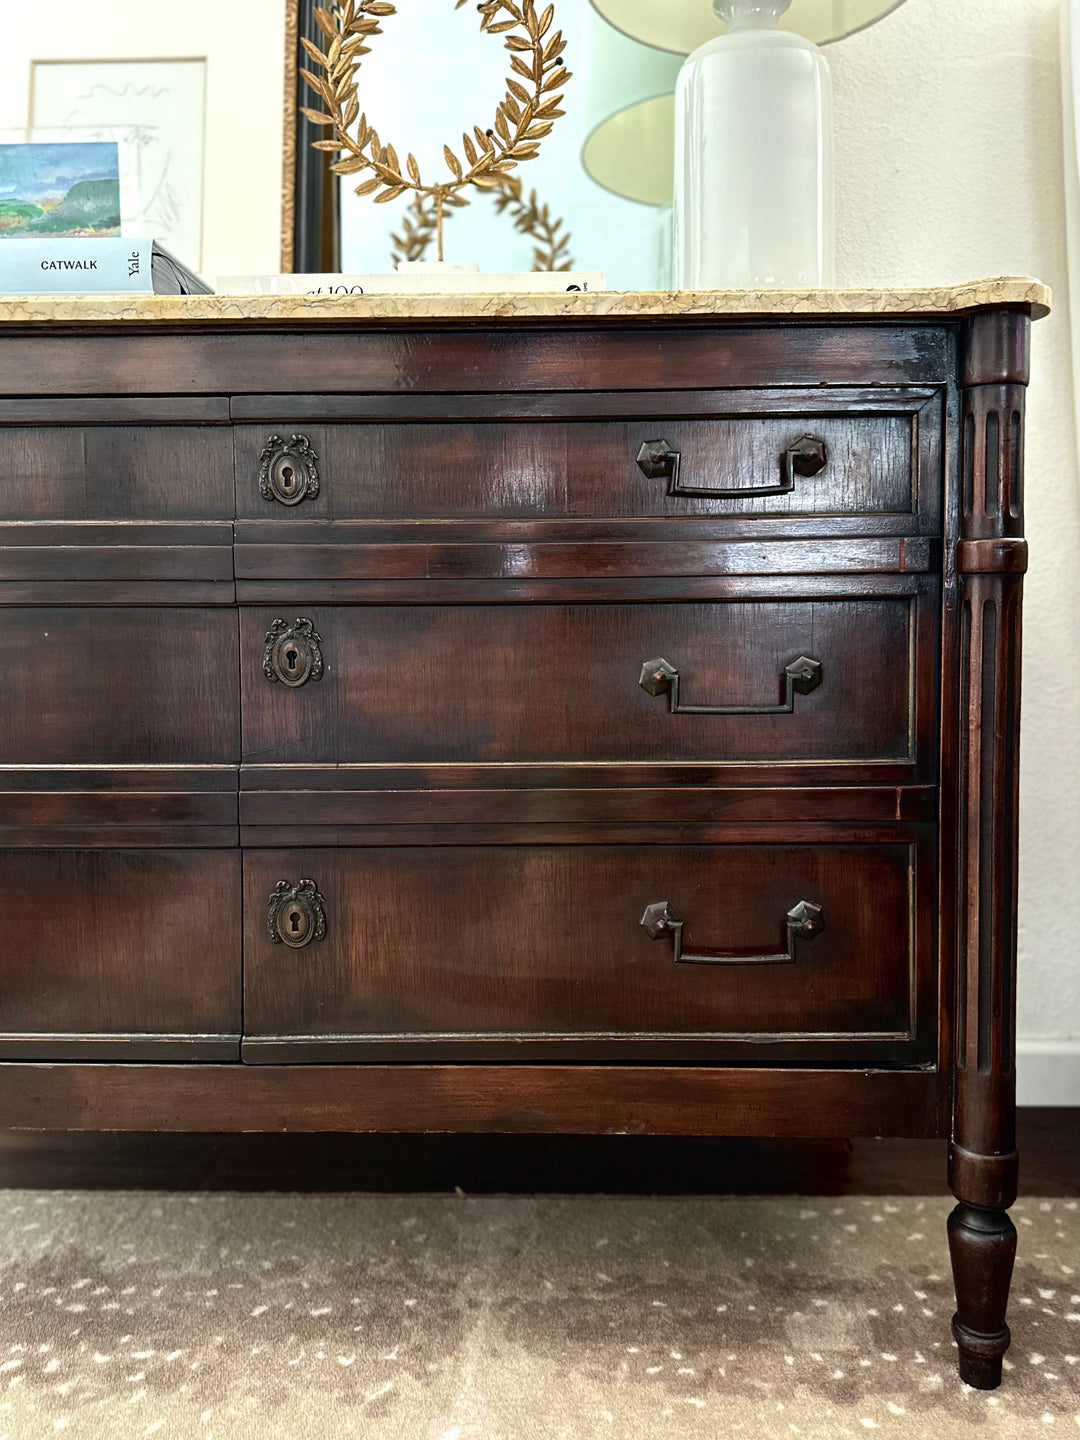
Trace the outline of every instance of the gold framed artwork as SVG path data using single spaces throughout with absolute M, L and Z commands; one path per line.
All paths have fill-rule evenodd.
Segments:
M 300 40 L 318 33 L 315 0 L 285 0 L 284 27 L 284 72 L 280 262 L 281 273 L 334 273 L 340 269 L 338 179 L 330 170 L 330 157 L 312 148 L 323 132 L 302 113 L 311 98 L 300 72 L 306 60 Z
M 282 190 L 280 251 L 282 272 L 291 272 L 295 227 L 295 170 L 297 145 L 296 122 L 298 106 L 297 84 L 298 62 L 298 22 L 299 0 L 285 0 L 284 49 L 283 133 L 282 150 Z
M 532 0 L 480 0 L 480 31 L 503 36 L 512 72 L 490 128 L 476 125 L 462 134 L 461 157 L 449 143 L 441 148 L 449 178 L 423 183 L 418 159 L 410 152 L 403 166 L 392 143 L 383 140 L 362 111 L 357 89 L 361 58 L 369 52 L 373 39 L 382 33 L 382 22 L 397 13 L 391 0 L 341 0 L 332 11 L 318 6 L 313 13 L 319 32 L 318 41 L 300 37 L 310 68 L 300 72 L 322 107 L 302 106 L 302 112 L 313 124 L 331 131 L 331 137 L 315 141 L 314 149 L 335 157 L 330 167 L 337 176 L 367 175 L 354 192 L 383 204 L 409 192 L 422 214 L 426 204 L 434 208 L 438 258 L 442 261 L 445 207 L 459 208 L 469 203 L 468 187 L 504 190 L 520 201 L 520 184 L 512 174 L 519 164 L 537 156 L 541 142 L 563 114 L 561 87 L 571 78 L 562 57 L 567 46 L 560 31 L 553 31 L 554 4 L 539 14 Z M 454 9 L 460 9 L 468 0 L 454 0 Z

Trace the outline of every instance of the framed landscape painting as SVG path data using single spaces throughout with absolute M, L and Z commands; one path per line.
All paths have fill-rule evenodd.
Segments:
M 116 142 L 96 141 L 34 144 L 0 144 L 0 239 L 117 236 L 121 234 L 121 215 L 118 147 Z

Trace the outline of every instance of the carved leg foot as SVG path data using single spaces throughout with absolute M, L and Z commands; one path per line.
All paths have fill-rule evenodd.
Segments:
M 948 1233 L 957 1302 L 952 1328 L 959 1350 L 959 1370 L 962 1380 L 976 1389 L 996 1389 L 1001 1383 L 1003 1357 L 1011 1341 L 1005 1319 L 1018 1235 L 1005 1209 L 985 1208 L 960 1202 L 948 1220 Z

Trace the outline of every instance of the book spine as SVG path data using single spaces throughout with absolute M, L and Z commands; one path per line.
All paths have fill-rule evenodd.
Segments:
M 88 293 L 152 293 L 152 241 L 119 237 L 57 239 L 17 238 L 0 241 L 0 293 L 15 294 Z

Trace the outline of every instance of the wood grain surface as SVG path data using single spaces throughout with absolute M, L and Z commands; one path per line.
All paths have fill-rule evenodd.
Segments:
M 199 1058 L 185 1051 L 201 1037 L 239 1033 L 241 1026 L 240 908 L 240 858 L 237 851 L 51 850 L 0 851 L 6 898 L 5 937 L 0 956 L 0 1057 L 71 1058 L 73 1041 L 97 1058 L 135 1058 L 140 1037 L 171 1037 L 173 1058 Z

